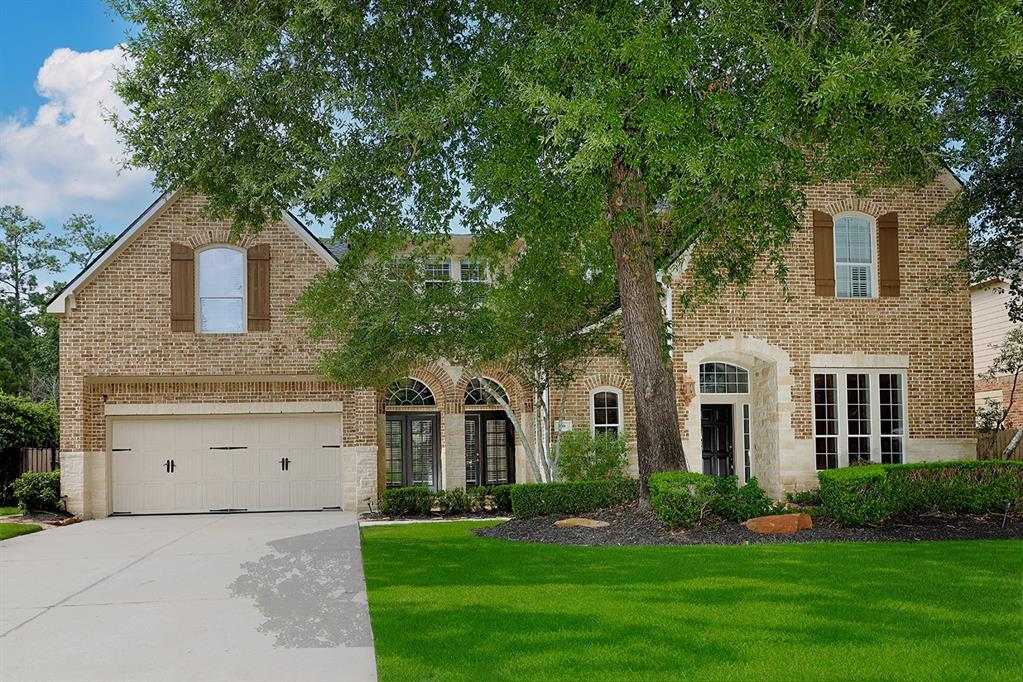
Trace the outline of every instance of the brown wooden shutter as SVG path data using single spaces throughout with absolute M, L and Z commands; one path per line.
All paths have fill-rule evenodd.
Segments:
M 187 245 L 171 243 L 171 331 L 195 331 L 195 290 L 194 251 Z
M 269 280 L 270 258 L 270 248 L 268 244 L 249 247 L 247 254 L 247 269 L 248 331 L 270 331 L 270 284 Z
M 890 212 L 877 218 L 878 238 L 879 273 L 879 294 L 883 297 L 900 296 L 900 275 L 898 225 L 898 216 L 896 212 Z
M 814 209 L 812 213 L 814 249 L 815 294 L 819 296 L 835 297 L 834 234 L 832 215 Z

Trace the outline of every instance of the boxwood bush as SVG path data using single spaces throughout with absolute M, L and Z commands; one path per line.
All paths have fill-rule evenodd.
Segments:
M 874 465 L 830 470 L 819 472 L 821 508 L 823 512 L 845 525 L 879 525 L 899 516 L 935 511 L 947 513 L 978 513 L 1002 511 L 1007 503 L 1023 504 L 1023 462 L 1007 461 L 948 461 L 910 464 Z
M 381 492 L 379 501 L 381 513 L 390 516 L 421 516 L 430 514 L 436 495 L 428 487 L 408 487 L 388 488 Z
M 525 484 L 517 484 L 510 486 L 510 494 L 512 511 L 517 518 L 526 518 L 555 514 L 576 514 L 636 501 L 638 493 L 638 481 L 634 479 L 610 479 L 587 481 Z
M 14 497 L 21 509 L 25 511 L 59 511 L 62 505 L 60 489 L 60 470 L 47 472 L 27 472 L 19 476 L 14 482 L 12 486 Z

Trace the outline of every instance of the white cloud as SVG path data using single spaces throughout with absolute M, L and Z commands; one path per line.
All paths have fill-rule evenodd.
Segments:
M 94 212 L 106 214 L 130 207 L 138 214 L 154 194 L 151 188 L 152 173 L 140 170 L 120 170 L 123 153 L 117 135 L 104 117 L 106 111 L 124 113 L 125 107 L 110 85 L 116 68 L 126 62 L 120 46 L 106 50 L 79 52 L 65 48 L 56 49 L 46 60 L 38 72 L 36 89 L 46 100 L 31 120 L 25 117 L 0 121 L 0 203 L 21 205 L 31 215 L 44 219 L 62 219 L 72 212 Z

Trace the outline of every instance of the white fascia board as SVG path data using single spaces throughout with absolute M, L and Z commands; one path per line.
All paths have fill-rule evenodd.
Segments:
M 307 227 L 288 211 L 282 211 L 282 217 L 284 222 L 296 232 L 310 248 L 314 250 L 330 267 L 337 265 L 338 261 L 328 249 L 315 236 Z

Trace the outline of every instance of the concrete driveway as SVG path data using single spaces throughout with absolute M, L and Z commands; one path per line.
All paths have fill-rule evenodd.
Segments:
M 377 677 L 355 515 L 342 512 L 287 513 L 108 518 L 32 534 L 0 542 L 0 681 L 13 682 L 36 680 L 114 681 L 263 680 L 276 682 L 334 680 L 373 680 Z

